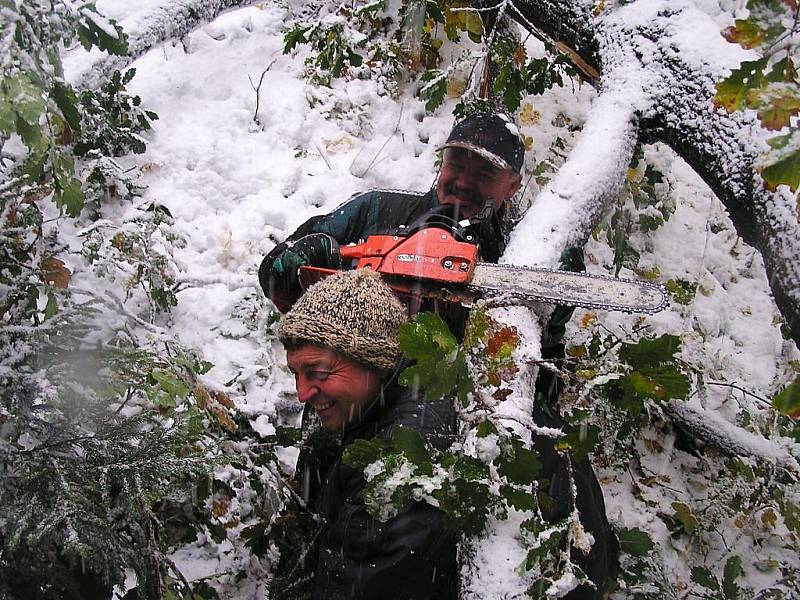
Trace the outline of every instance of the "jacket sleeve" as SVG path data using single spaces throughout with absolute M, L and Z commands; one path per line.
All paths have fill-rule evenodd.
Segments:
M 341 464 L 337 474 L 339 491 L 345 496 L 341 508 L 327 528 L 325 538 L 321 540 L 317 569 L 315 598 L 320 600 L 351 599 L 397 600 L 454 599 L 457 579 L 455 535 L 444 528 L 442 514 L 433 506 L 420 502 L 407 502 L 395 517 L 383 523 L 372 518 L 367 512 L 362 495 L 365 483 L 363 473 Z
M 369 192 L 353 197 L 330 213 L 312 217 L 304 223 L 283 242 L 277 245 L 263 259 L 259 268 L 259 281 L 264 292 L 281 312 L 287 312 L 303 291 L 273 272 L 272 266 L 283 255 L 293 242 L 307 235 L 315 233 L 325 233 L 333 237 L 341 245 L 357 242 L 362 236 L 367 224 L 376 218 L 374 214 L 378 209 L 377 192 Z

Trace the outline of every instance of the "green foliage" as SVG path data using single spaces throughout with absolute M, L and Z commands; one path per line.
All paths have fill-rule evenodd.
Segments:
M 126 300 L 131 298 L 137 289 L 144 292 L 146 301 L 151 307 L 151 318 L 159 311 L 167 311 L 177 304 L 175 275 L 177 271 L 171 256 L 171 249 L 182 244 L 183 240 L 172 229 L 172 217 L 166 207 L 152 203 L 132 211 L 123 228 L 109 232 L 100 225 L 89 227 L 82 232 L 83 242 L 82 253 L 85 259 L 94 266 L 95 273 L 119 282 L 125 293 Z
M 348 4 L 342 4 L 335 13 L 313 23 L 299 23 L 287 31 L 284 38 L 284 54 L 291 52 L 300 44 L 308 44 L 311 48 L 311 53 L 306 60 L 306 74 L 314 84 L 329 86 L 332 80 L 341 77 L 354 68 L 360 67 L 363 63 L 370 35 L 383 26 L 383 21 L 378 15 L 383 9 L 383 1 L 369 3 L 353 11 Z
M 620 408 L 634 415 L 638 415 L 648 401 L 661 402 L 673 399 L 685 399 L 691 390 L 690 380 L 682 371 L 681 365 L 675 361 L 674 354 L 680 351 L 680 339 L 675 336 L 666 335 L 651 339 L 644 338 L 635 343 L 622 343 L 618 359 L 629 366 L 619 376 L 602 386 L 608 398 Z
M 401 374 L 400 383 L 407 387 L 424 388 L 426 399 L 437 400 L 454 393 L 463 404 L 467 401 L 467 395 L 474 389 L 470 378 L 463 350 L 458 348 L 458 343 L 443 321 L 434 313 L 419 313 L 412 321 L 401 326 L 398 335 L 398 343 L 402 352 L 417 364 L 408 368 Z
M 80 125 L 77 129 L 78 136 L 74 146 L 74 153 L 79 156 L 85 156 L 94 150 L 105 156 L 118 156 L 132 152 L 139 154 L 143 153 L 146 147 L 144 141 L 138 134 L 151 129 L 151 122 L 159 117 L 155 113 L 141 108 L 141 100 L 139 96 L 130 96 L 125 93 L 125 87 L 132 79 L 137 70 L 131 68 L 123 74 L 115 70 L 109 80 L 101 86 L 99 91 L 86 90 L 80 94 Z
M 632 528 L 623 528 L 617 534 L 618 539 L 621 551 L 629 555 L 637 557 L 643 557 L 650 553 L 653 549 L 655 544 L 647 533 L 638 529 Z
M 669 187 L 662 173 L 646 159 L 642 148 L 637 148 L 626 178 L 625 187 L 617 202 L 608 224 L 604 228 L 606 241 L 614 252 L 613 264 L 616 277 L 624 267 L 637 272 L 641 253 L 634 242 L 634 234 L 640 232 L 645 234 L 656 230 L 666 222 L 674 211 L 674 201 L 669 193 Z
M 779 185 L 788 185 L 791 190 L 796 192 L 800 183 L 800 149 L 793 120 L 800 112 L 800 87 L 796 67 L 798 60 L 796 43 L 782 43 L 798 34 L 797 4 L 792 1 L 766 0 L 747 0 L 748 15 L 746 19 L 739 19 L 722 33 L 729 42 L 740 44 L 743 48 L 760 51 L 762 56 L 756 60 L 744 61 L 718 84 L 714 105 L 729 112 L 748 109 L 754 110 L 763 127 L 768 130 L 789 132 L 768 140 L 772 149 L 763 156 L 759 168 L 766 187 L 773 190 Z
M 686 305 L 691 304 L 694 299 L 698 287 L 698 283 L 681 279 L 670 279 L 666 282 L 665 287 L 670 294 L 671 300 L 679 304 Z
M 8 137 L 16 134 L 29 150 L 15 171 L 31 184 L 45 181 L 52 191 L 54 202 L 71 216 L 77 216 L 84 206 L 85 192 L 77 175 L 74 154 L 83 155 L 97 145 L 88 140 L 79 141 L 78 150 L 73 149 L 76 134 L 93 135 L 109 140 L 127 138 L 126 142 L 116 149 L 121 152 L 135 146 L 143 150 L 143 142 L 128 130 L 128 125 L 119 115 L 138 113 L 151 120 L 156 116 L 131 107 L 130 103 L 138 104 L 140 100 L 117 95 L 115 104 L 89 91 L 85 102 L 79 101 L 73 88 L 64 81 L 58 47 L 67 46 L 77 38 L 88 49 L 95 46 L 110 53 L 122 55 L 127 54 L 127 40 L 119 26 L 102 18 L 91 4 L 85 4 L 76 10 L 63 0 L 48 2 L 37 0 L 22 3 L 7 0 L 3 3 L 4 17 L 1 34 L 9 41 L 8 52 L 2 57 L 0 84 L 0 135 Z M 91 119 L 106 119 L 106 131 L 95 133 Z
M 731 556 L 726 562 L 724 567 L 722 581 L 705 567 L 694 567 L 691 572 L 691 581 L 712 592 L 711 596 L 703 596 L 720 600 L 738 600 L 748 596 L 744 596 L 745 590 L 740 589 L 736 581 L 743 574 L 741 557 L 735 556 Z
M 478 61 L 491 60 L 496 64 L 498 72 L 493 90 L 510 112 L 516 111 L 524 94 L 539 94 L 556 85 L 561 85 L 576 73 L 566 57 L 548 45 L 548 53 L 555 58 L 528 58 L 522 46 L 510 38 L 485 31 L 481 13 L 465 0 L 403 0 L 396 14 L 387 14 L 386 2 L 382 1 L 340 5 L 336 11 L 315 22 L 296 23 L 284 34 L 284 54 L 293 51 L 301 45 L 308 44 L 312 52 L 306 60 L 306 74 L 314 84 L 329 86 L 333 79 L 341 77 L 376 77 L 390 90 L 401 80 L 410 80 L 419 84 L 417 93 L 425 102 L 426 110 L 433 112 L 449 97 L 462 96 L 453 113 L 458 119 L 475 110 L 490 108 L 490 103 L 467 91 L 468 85 L 460 72 L 462 63 L 473 60 L 468 54 L 454 55 L 449 65 L 443 65 L 440 51 L 445 43 L 458 43 L 464 33 L 475 44 L 492 44 Z M 471 73 L 483 73 L 483 65 L 471 65 Z
M 505 108 L 512 113 L 519 108 L 523 95 L 529 94 L 540 95 L 551 87 L 564 85 L 564 78 L 574 77 L 578 73 L 563 54 L 555 53 L 555 58 L 527 58 L 524 47 L 511 37 L 497 36 L 490 49 L 491 59 L 497 67 L 498 71 L 493 85 L 495 94 L 502 98 Z M 551 53 L 554 48 L 547 48 Z
M 800 415 L 800 377 L 799 377 L 782 389 L 772 400 L 772 406 L 779 412 L 793 419 L 797 419 Z

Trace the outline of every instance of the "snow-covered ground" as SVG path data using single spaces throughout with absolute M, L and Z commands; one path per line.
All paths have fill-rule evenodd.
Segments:
M 406 89 L 397 98 L 384 94 L 374 80 L 336 81 L 330 89 L 308 85 L 302 75 L 306 48 L 288 56 L 282 53 L 287 8 L 273 1 L 228 13 L 189 35 L 187 43 L 164 43 L 133 63 L 138 72 L 128 88 L 161 117 L 148 137 L 147 153 L 124 160 L 144 168 L 144 203 L 156 202 L 168 207 L 186 244 L 173 250 L 185 287 L 178 295 L 178 304 L 160 325 L 215 365 L 206 378 L 239 391 L 233 395 L 238 409 L 251 416 L 257 431 L 297 414 L 292 383 L 284 369 L 282 352 L 266 334 L 266 315 L 252 331 L 243 325 L 241 314 L 264 307 L 255 272 L 263 255 L 310 216 L 330 211 L 355 192 L 381 186 L 425 190 L 436 180 L 436 149 L 450 130 L 452 100 L 432 115 Z M 668 311 L 645 319 L 648 332 L 683 335 L 685 360 L 704 368 L 708 380 L 735 384 L 768 399 L 790 376 L 788 361 L 798 359 L 797 349 L 781 337 L 760 257 L 740 241 L 719 202 L 694 173 L 665 147 L 648 148 L 648 156 L 668 177 L 677 206 L 674 216 L 652 236 L 639 261 L 643 270 L 658 267 L 660 281 L 678 278 L 698 282 L 700 290 L 688 306 L 674 304 Z M 528 173 L 548 157 L 557 137 L 569 148 L 596 95 L 589 86 L 568 87 L 522 103 L 521 132 L 534 140 L 525 162 Z M 630 482 L 609 469 L 600 472 L 609 518 L 616 524 L 648 530 L 658 542 L 669 536 L 647 497 L 634 497 Z M 98 0 L 98 9 L 133 31 L 143 15 L 166 0 L 139 1 Z M 724 417 L 722 423 L 735 423 L 739 402 L 753 403 L 730 387 L 722 387 L 690 402 Z M 744 2 L 700 0 L 696 3 L 722 28 Z M 219 568 L 188 549 L 176 555 L 187 576 L 202 577 Z M 586 247 L 588 270 L 603 273 L 612 253 L 601 237 Z M 618 332 L 633 330 L 637 317 L 615 314 L 598 314 L 602 326 Z M 647 466 L 656 474 L 674 481 L 682 480 L 665 449 L 660 464 Z M 88 58 L 77 48 L 66 59 L 67 72 L 78 78 Z M 581 338 L 583 314 L 576 314 L 569 335 Z M 527 244 L 524 230 L 513 232 L 516 248 Z M 526 187 L 526 201 L 532 201 L 539 187 L 533 181 Z M 687 579 L 688 574 L 675 562 L 670 577 Z M 120 220 L 130 208 L 122 204 L 116 208 Z M 263 73 L 256 118 L 256 90 Z M 262 593 L 254 586 L 240 597 Z M 638 276 L 624 269 L 621 276 Z

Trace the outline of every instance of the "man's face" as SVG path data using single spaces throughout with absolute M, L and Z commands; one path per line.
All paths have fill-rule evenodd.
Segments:
M 323 428 L 329 431 L 341 430 L 345 425 L 356 420 L 378 394 L 381 382 L 377 372 L 354 361 L 327 347 L 315 344 L 305 344 L 297 348 L 287 350 L 287 361 L 289 368 L 295 376 L 298 399 L 301 403 L 309 403 L 320 417 Z
M 436 188 L 438 198 L 441 204 L 457 205 L 462 217 L 470 218 L 479 212 L 487 198 L 491 198 L 496 210 L 519 189 L 521 178 L 519 174 L 510 169 L 500 169 L 478 155 L 463 148 L 447 148 L 444 152 L 443 161 Z

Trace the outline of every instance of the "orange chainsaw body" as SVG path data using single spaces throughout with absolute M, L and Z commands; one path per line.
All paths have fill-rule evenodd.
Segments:
M 388 235 L 370 235 L 364 243 L 339 247 L 342 260 L 356 261 L 355 268 L 370 268 L 382 274 L 396 293 L 411 296 L 437 296 L 431 290 L 446 284 L 466 285 L 472 278 L 477 260 L 478 247 L 470 243 L 457 241 L 449 231 L 433 227 L 420 230 L 407 237 Z M 335 272 L 335 270 L 304 266 L 300 268 L 300 281 L 304 289 L 321 279 Z M 441 289 L 442 299 L 459 300 L 452 292 Z

